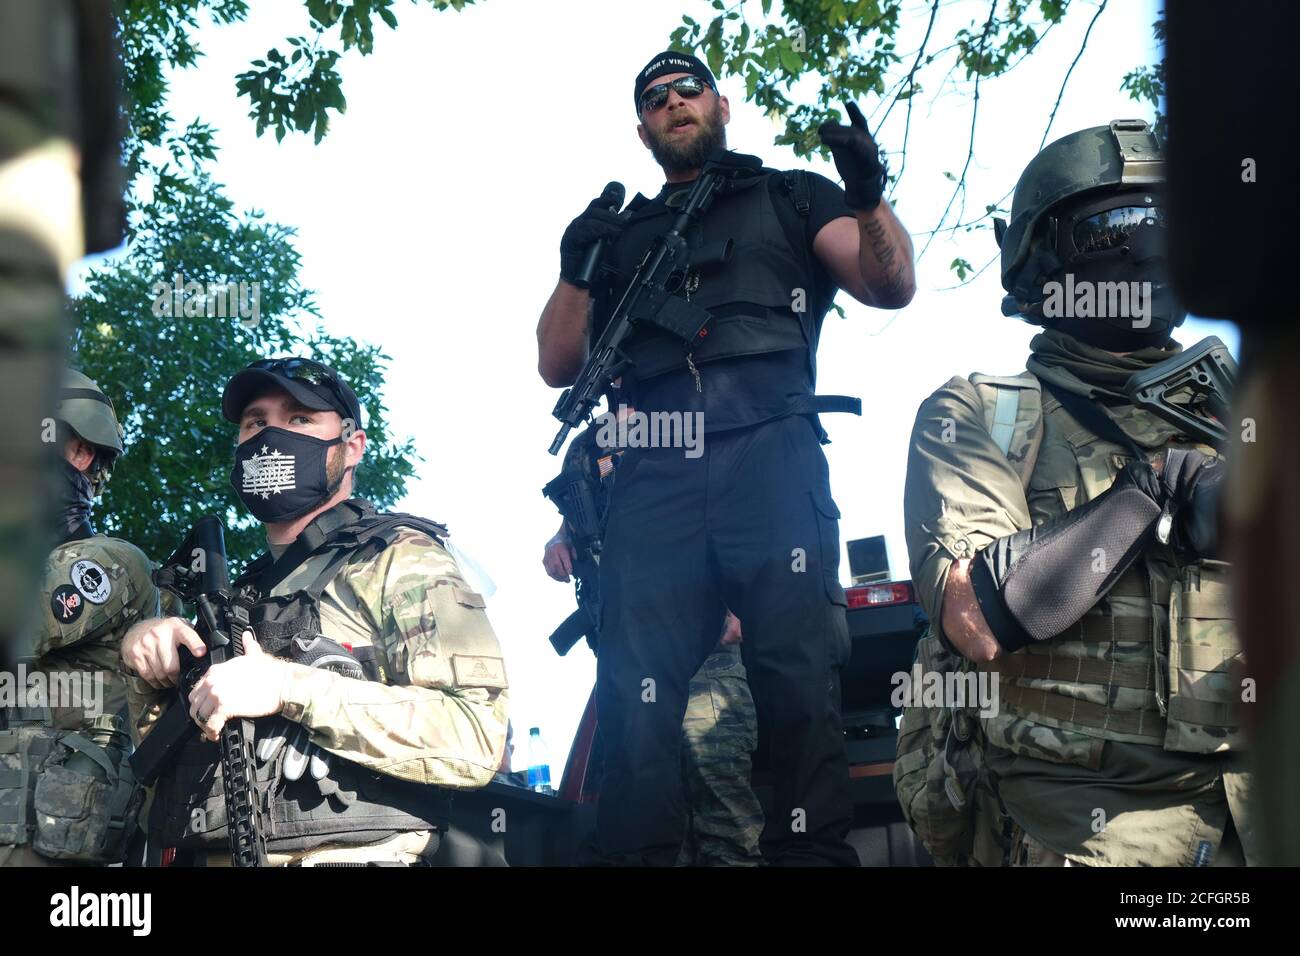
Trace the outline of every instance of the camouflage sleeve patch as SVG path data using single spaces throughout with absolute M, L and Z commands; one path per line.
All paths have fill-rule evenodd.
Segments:
M 128 627 L 137 620 L 157 615 L 159 595 L 150 575 L 151 565 L 142 552 L 127 542 L 102 536 L 70 542 L 52 551 L 47 563 L 44 584 L 46 603 L 36 641 L 35 653 L 41 655 L 97 641 L 110 649 L 106 657 L 111 667 L 121 638 Z

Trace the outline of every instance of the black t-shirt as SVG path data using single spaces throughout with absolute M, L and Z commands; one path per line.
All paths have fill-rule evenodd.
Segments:
M 710 433 L 750 426 L 787 416 L 795 400 L 813 393 L 812 373 L 806 351 L 801 349 L 715 360 L 698 365 L 700 389 L 689 369 L 674 370 L 638 383 L 635 397 L 620 398 L 617 388 L 610 391 L 610 405 L 631 404 L 644 411 L 702 412 L 704 429 Z M 814 238 L 825 225 L 836 218 L 856 215 L 845 203 L 843 189 L 822 175 L 808 172 L 810 208 L 807 217 L 799 217 L 779 175 L 770 175 L 768 183 L 774 205 L 789 207 L 790 220 L 800 222 L 809 260 L 813 263 L 814 287 L 808 301 L 830 303 L 836 290 L 835 282 L 811 250 Z M 599 334 L 625 286 L 621 284 L 613 290 L 613 300 L 593 286 L 593 339 Z M 690 190 L 692 182 L 667 184 L 650 203 L 664 205 L 675 193 Z

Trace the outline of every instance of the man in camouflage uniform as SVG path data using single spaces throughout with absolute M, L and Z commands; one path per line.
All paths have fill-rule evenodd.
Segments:
M 117 668 L 120 643 L 131 624 L 159 614 L 159 593 L 151 578 L 152 563 L 138 548 L 124 540 L 96 533 L 91 524 L 92 500 L 102 492 L 117 456 L 123 453 L 123 434 L 109 399 L 86 375 L 67 369 L 49 436 L 61 453 L 54 548 L 46 563 L 40 616 L 31 661 L 24 664 L 28 674 L 39 672 L 48 683 L 44 694 L 27 693 L 18 705 L 0 708 L 0 742 L 0 866 L 43 866 L 122 862 L 134 831 L 143 795 L 124 762 L 126 689 Z
M 1022 865 L 1200 865 L 1257 860 L 1258 849 L 1247 813 L 1249 784 L 1241 750 L 1242 660 L 1231 622 L 1224 565 L 1214 533 L 1215 495 L 1223 469 L 1215 450 L 1133 404 L 1123 389 L 1129 377 L 1182 351 L 1169 337 L 1185 314 L 1168 293 L 1163 210 L 1164 176 L 1159 144 L 1143 122 L 1120 121 L 1065 136 L 1042 151 L 1027 167 L 1016 188 L 1010 224 L 996 222 L 1008 313 L 1048 327 L 1032 341 L 1027 374 L 1009 378 L 975 375 L 951 380 L 922 403 L 912 435 L 905 496 L 905 519 L 913 579 L 938 639 L 998 680 L 998 712 L 982 720 L 985 759 L 1009 820 L 1009 862 Z M 1105 282 L 1146 283 L 1146 308 L 1100 309 Z M 1058 308 L 1060 289 L 1090 286 L 1098 297 L 1092 308 Z
M 765 818 L 750 781 L 752 755 L 757 746 L 757 716 L 740 650 L 741 628 L 738 619 L 728 610 L 721 640 L 689 683 L 687 708 L 683 724 L 683 771 L 688 809 L 684 842 L 678 865 L 758 866 L 762 861 L 759 844 Z
M 256 718 L 257 785 L 270 812 L 263 817 L 270 865 L 419 865 L 433 857 L 449 824 L 451 791 L 485 786 L 500 764 L 506 740 L 507 683 L 501 651 L 479 596 L 469 587 L 449 549 L 446 528 L 415 516 L 382 514 L 352 495 L 354 474 L 366 444 L 357 397 L 332 369 L 305 358 L 258 361 L 232 378 L 223 395 L 223 414 L 240 428 L 232 484 L 245 506 L 266 525 L 269 550 L 232 584 L 251 609 L 245 654 L 209 669 L 184 702 L 202 732 L 158 783 L 149 820 L 151 854 L 178 848 L 178 860 L 217 866 L 228 862 L 218 752 L 213 743 L 227 719 Z M 172 618 L 143 622 L 132 629 L 123 647 L 123 661 L 131 673 L 131 708 L 139 734 L 148 734 L 178 678 L 178 646 L 202 655 L 204 645 L 187 622 Z
M 752 755 L 757 745 L 757 716 L 740 652 L 741 628 L 738 619 L 728 610 L 719 642 L 689 683 L 687 708 L 682 727 L 682 769 L 687 801 L 686 832 L 677 865 L 716 865 L 753 866 L 763 862 L 758 846 L 764 823 L 762 809 L 750 783 Z M 603 518 L 608 490 L 614 479 L 618 453 L 596 456 L 595 433 L 589 428 L 575 436 L 566 453 L 565 472 L 586 473 L 596 489 L 597 512 Z M 549 577 L 567 583 L 578 559 L 566 519 L 545 547 L 543 563 Z M 595 587 L 595 581 L 584 581 L 583 587 Z M 632 410 L 624 405 L 619 412 L 624 415 Z

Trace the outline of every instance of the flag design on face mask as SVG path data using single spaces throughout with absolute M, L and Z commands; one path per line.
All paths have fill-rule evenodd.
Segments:
M 270 449 L 265 443 L 261 448 L 260 453 L 243 462 L 242 490 L 247 493 L 258 494 L 264 499 L 269 499 L 270 495 L 296 489 L 295 456 L 282 454 L 278 449 Z

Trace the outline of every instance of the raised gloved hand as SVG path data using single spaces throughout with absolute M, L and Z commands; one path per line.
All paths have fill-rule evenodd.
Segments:
M 571 283 L 581 270 L 585 256 L 592 243 L 602 239 L 614 242 L 621 234 L 625 225 L 619 218 L 618 208 L 621 204 L 621 197 L 611 187 L 618 184 L 611 183 L 602 194 L 591 202 L 583 213 L 573 220 L 563 234 L 560 246 L 561 259 L 560 268 L 560 278 Z
M 831 151 L 837 169 L 844 183 L 846 203 L 851 209 L 868 211 L 873 210 L 879 205 L 886 182 L 886 171 L 879 157 L 878 147 L 868 130 L 865 118 L 854 102 L 846 102 L 846 111 L 852 125 L 825 123 L 818 130 L 821 140 Z

